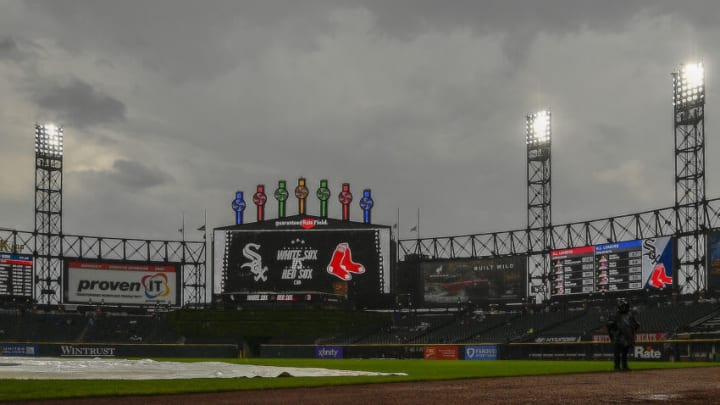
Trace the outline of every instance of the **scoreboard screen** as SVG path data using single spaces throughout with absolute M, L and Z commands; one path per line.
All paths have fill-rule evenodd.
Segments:
M 224 249 L 223 260 L 222 292 L 235 300 L 285 300 L 294 301 L 301 297 L 330 296 L 358 302 L 369 302 L 391 291 L 390 278 L 391 261 L 390 254 L 390 227 L 356 225 L 348 222 L 341 224 L 323 219 L 306 218 L 298 221 L 286 218 L 260 223 L 225 231 L 225 246 L 216 248 Z
M 662 237 L 628 241 L 550 251 L 551 269 L 550 275 L 551 291 L 552 296 L 639 290 L 645 289 L 658 291 L 671 289 L 674 285 L 673 262 L 674 253 L 672 237 Z
M 720 295 L 720 230 L 716 229 L 707 234 L 707 260 L 708 262 L 706 267 L 707 271 L 707 287 L 709 291 Z
M 32 287 L 33 259 L 32 255 L 28 254 L 8 253 L 0 252 L 0 296 L 17 297 L 29 298 L 32 297 Z
M 552 273 L 550 278 L 552 295 L 563 295 L 585 293 L 592 293 L 594 288 L 594 246 L 582 247 L 552 251 L 551 254 Z
M 527 296 L 527 258 L 523 256 L 469 259 L 440 260 L 424 261 L 420 264 L 423 281 L 423 303 L 430 305 L 444 305 L 470 302 L 478 304 L 495 303 L 520 302 Z
M 595 284 L 597 292 L 631 290 L 637 290 L 642 288 L 642 240 L 635 240 L 626 242 L 598 245 L 595 248 L 596 272 Z

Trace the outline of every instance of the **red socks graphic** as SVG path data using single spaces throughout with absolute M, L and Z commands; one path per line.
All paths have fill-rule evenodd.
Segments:
M 339 243 L 334 252 L 330 263 L 327 267 L 327 272 L 345 281 L 349 281 L 352 277 L 350 273 L 361 274 L 365 272 L 365 268 L 362 264 L 352 261 L 351 251 L 349 247 L 348 243 Z
M 649 280 L 649 284 L 653 287 L 658 288 L 663 288 L 665 285 L 672 284 L 672 277 L 667 276 L 665 267 L 662 263 L 658 263 L 653 270 L 653 271 Z
M 347 243 L 341 243 L 336 250 L 342 249 L 344 252 L 342 259 L 341 264 L 348 272 L 356 274 L 362 274 L 365 272 L 365 268 L 362 264 L 352 261 L 351 251 Z
M 342 280 L 349 281 L 351 278 L 351 274 L 343 268 L 341 263 L 344 256 L 345 249 L 340 250 L 342 246 L 347 244 L 340 243 L 336 248 L 332 256 L 330 264 L 327 267 L 327 273 L 334 275 Z

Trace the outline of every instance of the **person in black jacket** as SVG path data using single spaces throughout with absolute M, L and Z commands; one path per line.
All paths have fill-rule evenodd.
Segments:
M 618 300 L 617 312 L 612 320 L 608 323 L 607 327 L 608 333 L 613 344 L 614 368 L 617 371 L 629 371 L 627 360 L 628 353 L 635 343 L 635 333 L 638 329 L 639 325 L 634 315 L 630 310 L 629 304 L 624 300 Z

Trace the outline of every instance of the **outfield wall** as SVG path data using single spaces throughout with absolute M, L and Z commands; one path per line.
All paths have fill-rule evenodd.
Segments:
M 503 359 L 541 359 L 545 360 L 560 359 L 595 360 L 611 360 L 613 356 L 613 347 L 612 343 L 587 342 L 547 342 L 543 343 L 520 343 L 503 345 Z M 630 359 L 638 361 L 706 361 L 720 360 L 720 339 L 672 340 L 638 341 L 629 354 Z
M 269 358 L 374 358 L 472 360 L 526 360 L 530 359 L 555 360 L 611 360 L 613 356 L 613 348 L 611 343 L 601 342 L 546 342 L 544 343 L 478 344 L 416 344 L 320 345 L 286 345 L 266 344 L 260 345 L 260 357 Z M 720 361 L 720 339 L 700 339 L 696 340 L 671 340 L 639 341 L 630 353 L 630 360 L 639 361 Z
M 223 344 L 210 345 L 194 344 L 123 344 L 103 343 L 97 344 L 75 343 L 36 343 L 14 342 L 0 342 L 0 356 L 32 356 L 55 357 L 114 357 L 123 358 L 132 357 L 151 358 L 166 357 L 189 358 L 236 358 L 242 356 L 242 352 L 237 345 Z

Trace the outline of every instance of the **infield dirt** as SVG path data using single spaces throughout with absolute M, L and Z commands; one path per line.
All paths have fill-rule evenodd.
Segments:
M 31 401 L 15 402 L 23 404 L 74 404 L 83 405 L 170 404 L 174 405 L 223 404 L 339 404 L 343 405 L 366 404 L 543 404 L 705 404 L 720 403 L 720 367 L 675 369 L 519 377 L 492 378 L 406 383 L 395 383 L 312 388 L 259 390 L 175 395 L 89 398 L 82 399 Z

